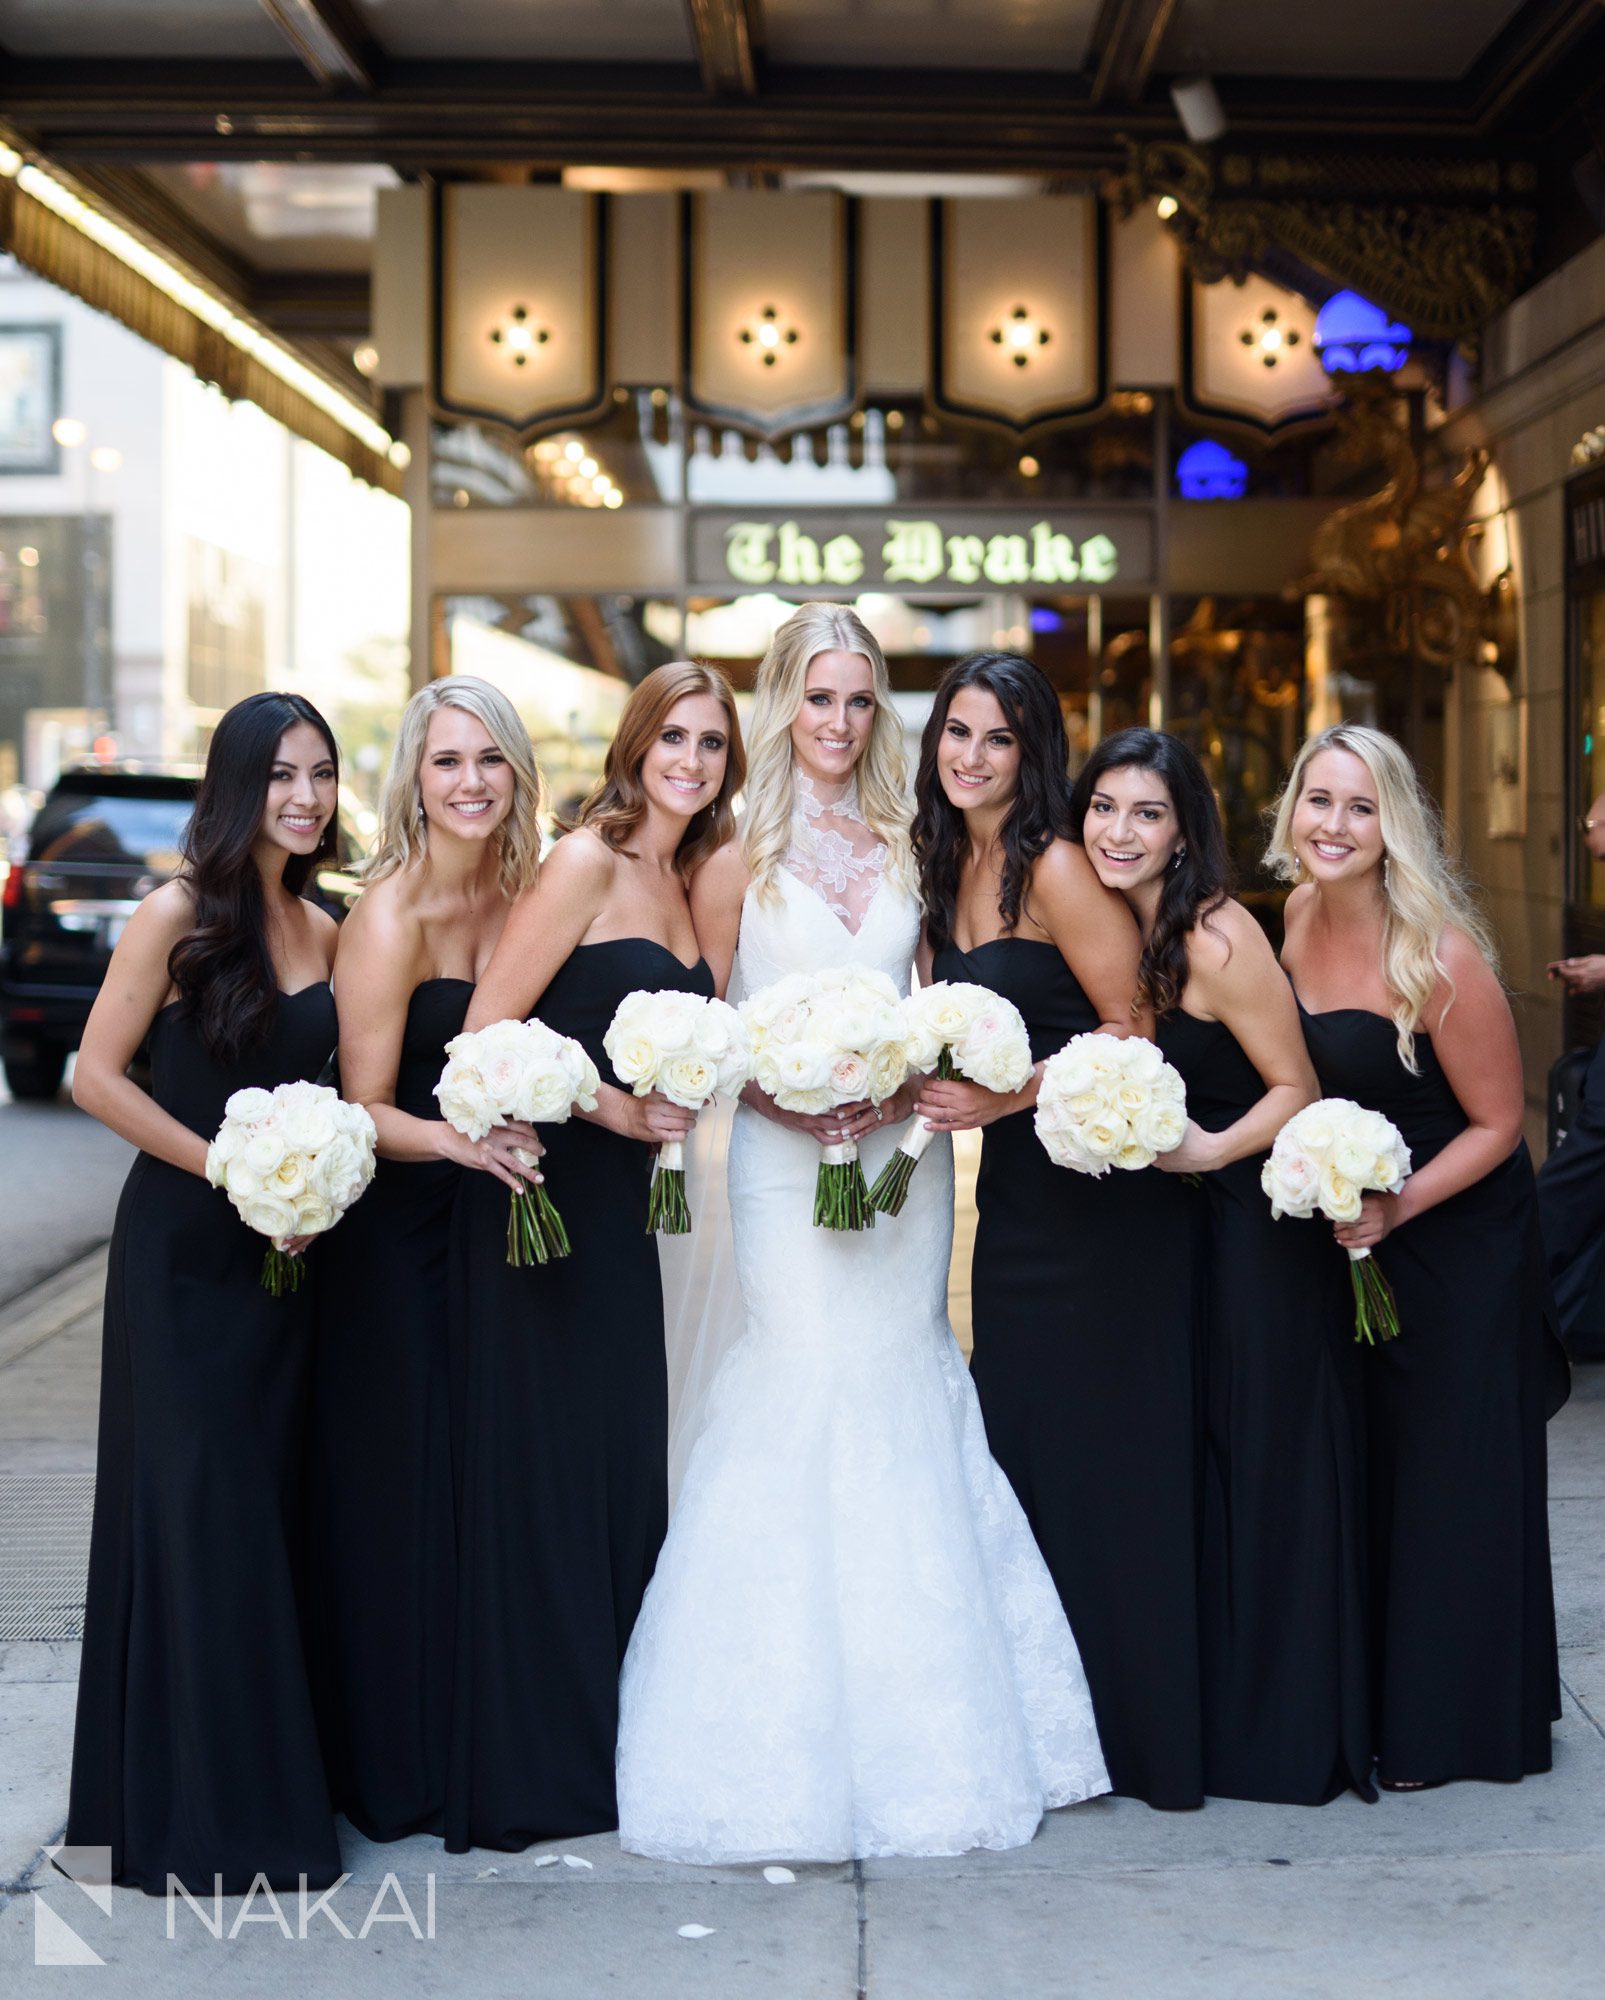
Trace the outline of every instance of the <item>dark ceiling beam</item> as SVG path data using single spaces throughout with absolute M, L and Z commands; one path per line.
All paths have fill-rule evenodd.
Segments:
M 310 73 L 322 86 L 370 91 L 374 83 L 372 36 L 345 0 L 260 0 L 260 4 Z
M 1163 36 L 1176 8 L 1176 0 L 1104 0 L 1090 43 L 1085 68 L 1093 70 L 1091 97 L 1093 104 L 1108 102 L 1135 104 L 1142 101 Z
M 251 312 L 273 331 L 295 339 L 314 338 L 352 343 L 366 339 L 371 327 L 370 281 L 367 272 L 256 271 L 244 297 Z
M 1177 121 L 1167 98 L 1152 96 L 1143 104 L 1092 103 L 1083 78 L 976 72 L 785 69 L 768 71 L 761 96 L 706 97 L 697 71 L 688 65 L 540 65 L 386 62 L 371 93 L 328 92 L 291 64 L 97 62 L 15 62 L 0 73 L 0 119 L 62 163 L 285 159 L 379 161 L 403 171 L 503 162 L 541 168 L 580 163 L 754 170 L 818 167 L 1093 174 L 1122 165 L 1126 141 L 1177 137 Z M 1416 145 L 1428 150 L 1489 149 L 1497 140 L 1460 85 L 1217 78 L 1236 146 L 1359 149 Z M 1573 44 L 1547 92 L 1554 117 L 1603 71 L 1589 62 L 1594 47 Z M 1591 2 L 1591 14 L 1605 35 L 1605 8 Z
M 760 0 L 685 0 L 687 17 L 705 90 L 713 97 L 739 96 L 752 97 L 757 94 L 756 49 L 761 46 Z

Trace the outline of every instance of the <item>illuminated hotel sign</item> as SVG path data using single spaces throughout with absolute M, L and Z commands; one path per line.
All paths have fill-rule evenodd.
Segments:
M 1148 510 L 1057 513 L 1038 510 L 953 513 L 912 508 L 879 512 L 693 510 L 690 527 L 692 576 L 696 585 L 782 591 L 855 591 L 1100 590 L 1115 586 L 1145 588 L 1152 576 L 1152 527 Z

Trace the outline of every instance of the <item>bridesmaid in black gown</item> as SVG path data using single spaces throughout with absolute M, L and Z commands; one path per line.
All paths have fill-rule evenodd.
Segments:
M 1360 1220 L 1335 1230 L 1340 1245 L 1372 1248 L 1396 1295 L 1401 1331 L 1396 1341 L 1362 1351 L 1369 1439 L 1374 1711 L 1380 1782 L 1401 1791 L 1466 1777 L 1508 1781 L 1550 1768 L 1550 1724 L 1560 1711 L 1547 1521 L 1545 1421 L 1565 1400 L 1569 1383 L 1545 1273 L 1531 1166 L 1521 1135 L 1524 1090 L 1515 1028 L 1477 915 L 1444 857 L 1435 815 L 1403 750 L 1379 732 L 1345 723 L 1305 743 L 1279 805 L 1268 861 L 1300 884 L 1288 899 L 1285 962 L 1304 1007 L 1307 1036 L 1323 1092 L 1351 1097 L 1393 1119 L 1411 1150 L 1414 1171 L 1398 1196 L 1366 1195 Z
M 448 1249 L 454 1200 L 464 1168 L 482 1168 L 494 1192 L 536 1173 L 516 1156 L 541 1150 L 531 1127 L 499 1128 L 475 1143 L 445 1125 L 432 1092 L 445 1063 L 444 1044 L 461 1030 L 476 979 L 494 951 L 513 898 L 534 879 L 539 852 L 540 782 L 526 731 L 508 700 L 485 681 L 453 675 L 418 692 L 405 709 L 381 803 L 379 840 L 365 871 L 365 892 L 342 932 L 336 973 L 342 1089 L 374 1116 L 380 1157 L 374 1185 L 319 1253 L 310 1554 L 320 1721 L 335 1804 L 371 1839 L 443 1830 L 456 1582 L 455 1531 L 449 1432 Z
M 1054 1166 L 1035 1135 L 1032 1112 L 1043 1062 L 1077 1032 L 1150 1030 L 1153 1016 L 1137 999 L 1140 934 L 1123 900 L 1101 886 L 1070 828 L 1065 737 L 1055 694 L 1037 668 L 1014 654 L 980 654 L 955 664 L 940 683 L 921 749 L 915 828 L 934 977 L 985 984 L 1014 1002 L 1025 1019 L 1038 1072 L 1021 1094 L 1001 1098 L 962 1081 L 928 1083 L 919 1110 L 937 1130 L 984 1127 L 972 1285 L 975 1380 L 993 1453 L 1013 1484 L 1058 1587 L 1083 1659 L 1113 1791 L 1165 1808 L 1196 1808 L 1203 1797 L 1197 1621 L 1198 1425 L 1194 1239 L 1200 1202 L 1191 1186 L 1153 1169 L 1092 1179 Z
M 1159 1014 L 1158 1044 L 1187 1084 L 1189 1134 L 1161 1163 L 1167 1172 L 1200 1174 L 1207 1206 L 1206 1438 L 1200 1605 L 1205 1790 L 1217 1796 L 1319 1806 L 1349 1787 L 1374 1800 L 1365 1642 L 1365 1498 L 1360 1366 L 1341 1263 L 1323 1232 L 1274 1221 L 1259 1180 L 1264 1157 L 1279 1128 L 1318 1094 L 1294 999 L 1259 924 L 1227 895 L 1227 856 L 1217 808 L 1203 766 L 1179 738 L 1131 728 L 1101 742 L 1076 780 L 1071 811 L 1099 879 L 1128 898 L 1143 932 L 1142 984 Z
M 533 1013 L 586 1047 L 604 1081 L 596 1113 L 545 1130 L 544 1179 L 571 1238 L 571 1257 L 529 1270 L 506 1265 L 507 1192 L 482 1174 L 464 1177 L 452 1233 L 453 1386 L 460 1548 L 455 1676 L 446 1804 L 446 1846 L 520 1849 L 535 1840 L 614 1828 L 619 1668 L 667 1526 L 667 1379 L 656 1240 L 645 1231 L 654 1144 L 686 1135 L 695 1118 L 655 1095 L 637 1099 L 618 1088 L 601 1043 L 619 1002 L 634 989 L 714 992 L 696 943 L 686 890 L 691 873 L 732 831 L 730 800 L 744 774 L 733 694 L 715 669 L 675 662 L 648 674 L 627 703 L 598 788 L 517 904 L 468 1010 L 470 1028 Z
M 297 1555 L 312 1315 L 310 1288 L 275 1299 L 259 1283 L 265 1244 L 204 1179 L 206 1152 L 235 1090 L 317 1077 L 335 1044 L 335 1012 L 328 982 L 336 926 L 297 893 L 334 832 L 337 774 L 334 740 L 316 709 L 294 695 L 258 693 L 220 719 L 186 840 L 185 871 L 142 902 L 117 947 L 86 1030 L 73 1082 L 76 1101 L 140 1149 L 119 1204 L 108 1267 L 96 1490 L 66 1843 L 111 1849 L 110 1879 L 163 1895 L 171 1874 L 197 1895 L 244 1892 L 260 1872 L 274 1888 L 332 1884 L 341 1868 L 303 1649 Z M 125 1075 L 148 1035 L 153 1098 Z

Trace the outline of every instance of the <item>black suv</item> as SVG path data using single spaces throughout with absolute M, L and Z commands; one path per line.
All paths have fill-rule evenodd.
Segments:
M 113 948 L 139 901 L 174 872 L 198 782 L 196 776 L 103 767 L 63 771 L 32 825 L 26 860 L 11 864 L 0 903 L 0 1038 L 7 1084 L 16 1099 L 50 1099 L 59 1089 L 67 1055 L 77 1047 Z M 339 918 L 354 900 L 359 887 L 347 871 L 363 853 L 363 844 L 342 807 L 337 860 L 321 869 L 309 893 Z

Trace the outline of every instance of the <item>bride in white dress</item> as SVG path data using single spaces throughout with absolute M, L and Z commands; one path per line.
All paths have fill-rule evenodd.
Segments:
M 782 1112 L 750 1087 L 729 1141 L 729 1208 L 744 1317 L 707 1393 L 665 1544 L 623 1664 L 618 1771 L 621 1842 L 629 1851 L 693 1863 L 950 1854 L 1029 1842 L 1044 1811 L 1109 1789 L 1077 1646 L 1017 1500 L 987 1448 L 979 1406 L 945 1312 L 954 1194 L 950 1143 L 942 1138 L 925 1155 L 902 1215 L 859 1234 L 816 1229 L 810 1220 L 820 1144 L 841 1131 L 862 1135 L 865 1175 L 872 1181 L 898 1136 L 869 1106 L 812 1119 Z M 880 969 L 906 992 L 920 927 L 907 840 L 900 733 L 881 650 L 855 614 L 841 606 L 805 605 L 782 626 L 759 673 L 743 837 L 707 864 L 692 894 L 700 938 L 716 979 L 748 995 L 791 972 L 844 964 Z

